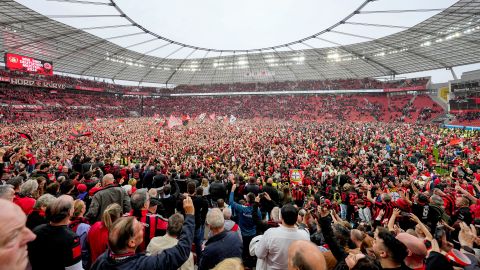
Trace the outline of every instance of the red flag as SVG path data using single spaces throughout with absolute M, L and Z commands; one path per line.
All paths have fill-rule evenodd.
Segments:
M 87 132 L 83 133 L 73 132 L 69 137 L 70 141 L 71 140 L 81 137 L 88 137 L 92 136 L 92 132 Z
M 18 132 L 19 136 L 23 138 L 28 139 L 30 141 L 32 141 L 32 138 L 29 134 Z
M 213 113 L 209 115 L 209 118 L 213 121 L 215 121 L 215 117 L 216 117 L 215 113 Z
M 190 117 L 189 115 L 182 115 L 181 120 L 182 118 L 182 123 L 183 125 L 187 125 L 189 123 Z
M 449 145 L 451 146 L 459 144 L 462 140 L 459 138 L 453 138 L 452 140 L 451 138 Z

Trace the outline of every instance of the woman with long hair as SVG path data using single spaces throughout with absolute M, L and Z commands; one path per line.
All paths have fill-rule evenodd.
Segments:
M 90 263 L 93 264 L 99 256 L 107 250 L 108 246 L 108 235 L 113 223 L 122 215 L 122 207 L 115 203 L 109 205 L 105 210 L 102 215 L 101 220 L 97 222 L 92 225 L 89 232 L 87 236 L 87 242 L 89 246 L 90 256 Z

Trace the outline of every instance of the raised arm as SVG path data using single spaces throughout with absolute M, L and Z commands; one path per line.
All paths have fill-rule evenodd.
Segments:
M 334 256 L 338 261 L 342 261 L 349 255 L 345 252 L 344 248 L 339 245 L 336 238 L 334 237 L 333 230 L 331 226 L 332 221 L 329 210 L 325 207 L 318 206 L 319 217 L 318 221 L 325 239 L 325 241 L 328 245 L 330 250 Z
M 419 225 L 419 229 L 423 232 L 427 240 L 432 241 L 433 239 L 433 237 L 429 230 L 427 228 L 420 220 L 417 216 L 411 213 L 410 215 L 410 219 L 415 222 Z
M 232 209 L 234 209 L 236 211 L 241 211 L 242 207 L 241 205 L 235 202 L 234 197 L 234 192 L 236 188 L 236 184 L 233 184 L 230 192 L 229 199 L 229 203 Z
M 460 186 L 456 184 L 455 189 L 464 195 L 471 201 L 475 204 L 477 202 L 477 198 L 475 197 L 467 191 Z
M 367 198 L 371 203 L 375 204 L 375 201 L 372 197 L 371 190 L 369 187 L 367 194 Z
M 396 207 L 393 211 L 391 216 L 388 222 L 388 230 L 391 232 L 395 232 L 394 224 L 395 224 L 396 219 L 400 214 L 401 211 L 397 208 Z
M 188 195 L 187 198 L 183 200 L 183 206 L 185 213 L 185 222 L 183 226 L 181 234 L 178 243 L 174 247 L 167 249 L 157 255 L 148 257 L 153 261 L 149 261 L 145 268 L 149 267 L 152 269 L 175 269 L 179 268 L 189 258 L 191 250 L 191 246 L 193 241 L 194 235 L 195 220 L 194 215 L 195 210 L 191 199 Z

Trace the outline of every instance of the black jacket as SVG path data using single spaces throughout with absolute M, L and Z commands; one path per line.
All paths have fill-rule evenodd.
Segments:
M 206 216 L 208 212 L 208 202 L 206 198 L 205 197 L 196 195 L 192 199 L 195 210 L 195 225 L 196 223 L 195 229 L 197 229 L 201 226 L 205 224 Z
M 264 188 L 262 188 L 264 192 L 268 193 L 269 197 L 270 195 L 271 200 L 277 204 L 279 203 L 279 195 L 277 189 L 275 189 L 272 185 L 267 183 L 267 184 L 262 187 Z
M 33 231 L 33 229 L 40 225 L 48 223 L 44 215 L 40 215 L 40 211 L 35 209 L 27 216 L 26 227 Z
M 215 201 L 219 199 L 223 199 L 225 202 L 227 194 L 225 185 L 221 182 L 219 181 L 215 181 L 211 183 L 209 189 L 209 193 L 211 197 L 212 200 Z
M 251 192 L 255 194 L 255 196 L 258 196 L 259 192 L 260 194 L 260 189 L 258 185 L 254 184 L 247 184 L 245 187 L 244 191 L 244 195 L 246 195 Z
M 66 226 L 52 226 L 48 224 L 44 224 L 36 227 L 33 231 L 36 234 L 37 238 L 28 244 L 28 251 L 31 264 L 33 270 L 41 270 L 46 269 L 57 270 L 64 270 L 66 267 L 75 265 L 81 262 L 81 249 L 79 237 L 70 229 Z
M 239 239 L 237 233 L 224 231 L 221 233 L 211 237 L 207 242 L 201 258 L 198 265 L 198 270 L 206 270 L 211 269 L 215 267 L 215 265 L 228 258 L 242 258 L 242 248 L 243 244 Z

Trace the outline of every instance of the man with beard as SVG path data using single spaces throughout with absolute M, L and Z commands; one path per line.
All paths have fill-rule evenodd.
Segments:
M 408 254 L 407 247 L 403 243 L 396 239 L 394 235 L 384 228 L 379 227 L 375 232 L 375 240 L 372 248 L 375 253 L 376 257 L 384 270 L 390 269 L 393 270 L 409 270 L 409 268 L 403 263 Z

